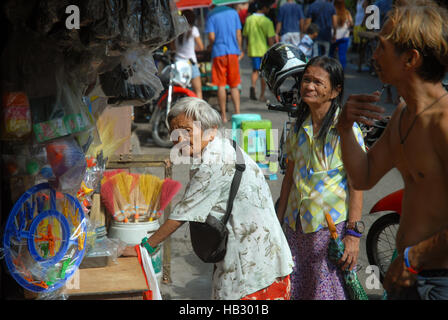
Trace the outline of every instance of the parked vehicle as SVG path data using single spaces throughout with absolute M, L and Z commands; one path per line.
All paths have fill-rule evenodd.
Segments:
M 369 215 L 387 212 L 388 213 L 378 218 L 371 226 L 367 234 L 366 245 L 366 250 L 369 264 L 378 266 L 380 273 L 380 281 L 382 282 L 389 266 L 396 254 L 396 235 L 398 230 L 401 213 L 403 192 L 403 188 L 386 196 L 378 201 L 369 212 Z
M 187 60 L 179 60 L 174 63 L 173 54 L 170 50 L 157 50 L 153 55 L 159 70 L 159 77 L 163 85 L 163 89 L 159 97 L 152 102 L 144 106 L 137 108 L 135 115 L 136 119 L 144 119 L 144 121 L 149 121 L 149 126 L 152 134 L 152 138 L 155 144 L 161 147 L 170 147 L 174 144 L 170 139 L 170 135 L 169 124 L 167 120 L 167 115 L 176 101 L 184 97 L 197 97 L 195 93 L 189 89 L 192 77 L 191 62 Z

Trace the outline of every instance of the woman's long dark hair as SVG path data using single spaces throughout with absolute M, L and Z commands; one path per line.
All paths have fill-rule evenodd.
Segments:
M 179 34 L 178 40 L 181 45 L 184 41 L 184 37 L 186 36 L 187 38 L 190 37 L 190 36 L 192 32 L 192 28 L 194 25 L 196 18 L 196 16 L 193 10 L 188 9 L 182 11 L 182 15 L 184 15 L 189 25 L 189 30 L 184 33 L 180 35 Z
M 338 87 L 341 89 L 339 95 L 331 101 L 331 105 L 323 120 L 323 122 L 318 134 L 317 139 L 321 140 L 324 142 L 331 126 L 335 121 L 335 113 L 343 106 L 342 102 L 344 94 L 344 72 L 342 66 L 338 60 L 324 56 L 319 56 L 311 59 L 307 64 L 304 70 L 304 74 L 309 66 L 317 66 L 325 70 L 329 75 L 330 82 L 332 89 L 337 89 Z M 304 102 L 301 99 L 298 106 L 299 111 L 295 127 L 297 132 L 310 113 L 309 106 Z

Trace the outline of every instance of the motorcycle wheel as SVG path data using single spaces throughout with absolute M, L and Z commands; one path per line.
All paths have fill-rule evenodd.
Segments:
M 396 236 L 398 229 L 400 218 L 399 214 L 395 212 L 384 215 L 373 223 L 368 232 L 366 242 L 366 248 L 369 264 L 378 266 L 380 274 L 380 281 L 382 283 L 391 262 L 396 246 Z
M 170 132 L 165 122 L 167 109 L 166 108 L 166 98 L 161 104 L 162 109 L 157 107 L 153 116 L 154 120 L 152 130 L 152 137 L 156 145 L 162 147 L 166 147 L 168 148 L 173 146 L 173 142 L 170 139 Z M 189 96 L 183 93 L 173 93 L 172 98 L 171 106 L 173 106 L 178 99 Z

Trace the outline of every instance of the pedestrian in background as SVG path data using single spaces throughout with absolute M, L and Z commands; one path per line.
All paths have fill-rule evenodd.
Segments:
M 366 18 L 365 11 L 366 7 L 368 6 L 370 1 L 368 0 L 357 0 L 356 7 L 356 12 L 354 21 L 353 36 L 353 50 L 354 52 L 358 51 L 358 49 L 361 43 L 361 40 L 359 36 L 359 32 L 366 31 L 366 28 L 364 24 L 365 22 L 365 16 Z
M 296 46 L 300 43 L 301 37 L 301 33 L 304 29 L 305 17 L 301 7 L 293 0 L 289 0 L 282 5 L 279 9 L 277 17 L 276 32 L 276 41 L 279 42 L 279 41 L 288 43 L 292 44 Z
M 259 78 L 259 71 L 262 58 L 266 52 L 275 42 L 275 32 L 273 22 L 264 15 L 270 10 L 272 4 L 272 0 L 262 0 L 257 2 L 259 7 L 256 12 L 249 16 L 246 21 L 243 31 L 243 36 L 248 38 L 248 55 L 252 61 L 252 72 L 251 76 L 250 99 L 257 100 L 256 93 L 256 83 Z M 265 101 L 265 93 L 266 83 L 264 79 L 260 77 L 260 92 L 259 101 Z
M 317 24 L 311 23 L 309 27 L 307 29 L 305 34 L 302 38 L 300 43 L 298 47 L 304 54 L 308 60 L 312 58 L 313 56 L 313 47 L 314 41 L 317 37 L 319 33 L 319 28 Z
M 337 56 L 344 70 L 347 62 L 347 52 L 349 47 L 350 39 L 350 29 L 353 25 L 353 20 L 349 10 L 345 6 L 344 0 L 335 0 L 334 4 L 336 11 L 336 15 L 333 16 L 333 30 L 332 43 L 330 47 L 330 56 L 335 57 L 337 51 Z
M 236 10 L 227 6 L 217 6 L 209 13 L 206 24 L 205 32 L 208 33 L 209 45 L 212 49 L 211 58 L 212 56 L 212 83 L 218 86 L 218 102 L 220 107 L 223 124 L 227 122 L 226 107 L 226 84 L 230 87 L 231 98 L 234 105 L 236 114 L 240 114 L 240 92 L 238 87 L 240 83 L 240 71 L 239 62 L 242 58 L 244 54 L 242 50 L 242 28 L 239 16 Z
M 313 56 L 324 55 L 328 56 L 329 54 L 332 37 L 333 17 L 336 13 L 334 6 L 329 0 L 317 0 L 309 6 L 306 16 L 305 28 L 306 30 L 310 23 L 316 23 L 319 27 L 319 34 L 314 43 Z
M 200 36 L 198 28 L 194 25 L 196 16 L 192 10 L 183 10 L 182 13 L 186 19 L 189 24 L 190 28 L 187 32 L 181 35 L 176 39 L 175 44 L 176 47 L 175 60 L 187 60 L 192 62 L 192 83 L 193 89 L 196 94 L 198 98 L 202 99 L 202 91 L 201 76 L 199 68 L 197 62 L 197 58 L 195 52 L 195 48 L 199 51 L 205 50 Z

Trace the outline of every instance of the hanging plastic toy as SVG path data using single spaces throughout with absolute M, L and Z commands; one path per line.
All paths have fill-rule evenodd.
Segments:
M 3 242 L 5 255 L 5 262 L 12 276 L 21 286 L 30 291 L 42 293 L 52 291 L 62 287 L 69 278 L 73 276 L 82 261 L 85 251 L 87 223 L 83 210 L 78 200 L 70 195 L 57 192 L 46 182 L 33 187 L 24 193 L 15 204 L 8 218 L 5 229 Z

